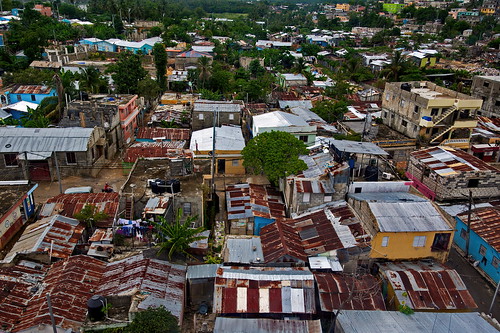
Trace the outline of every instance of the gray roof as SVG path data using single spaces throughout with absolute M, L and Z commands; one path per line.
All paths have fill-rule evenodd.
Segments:
M 388 155 L 388 153 L 381 148 L 375 144 L 370 142 L 362 142 L 343 140 L 338 140 L 330 139 L 329 142 L 331 144 L 337 149 L 342 152 L 354 153 L 359 154 L 383 155 Z
M 302 155 L 298 157 L 306 163 L 308 168 L 302 172 L 305 178 L 313 178 L 318 177 L 324 174 L 326 169 L 331 166 L 335 164 L 334 160 L 331 154 L 327 152 L 327 153 L 322 152 L 312 155 Z
M 252 237 L 248 238 L 228 238 L 226 242 L 226 247 L 227 251 L 225 257 L 225 262 L 229 263 L 233 263 L 248 264 L 262 262 L 264 257 L 263 255 L 262 246 L 260 241 L 260 237 Z
M 405 202 L 398 201 L 396 202 L 367 202 L 370 208 L 377 221 L 381 233 L 382 232 L 418 232 L 435 231 L 452 230 L 452 229 L 433 205 L 429 201 L 419 202 Z
M 293 108 L 296 107 L 302 107 L 307 109 L 311 109 L 313 107 L 312 102 L 311 100 L 279 100 L 278 103 L 279 103 L 279 107 L 283 109 L 287 107 Z
M 194 107 L 193 112 L 212 112 L 216 109 L 218 112 L 239 113 L 241 109 L 241 104 L 234 103 L 230 102 L 205 101 L 204 101 L 198 101 L 194 103 Z
M 205 264 L 201 265 L 196 265 L 188 266 L 187 269 L 186 279 L 188 280 L 193 279 L 214 278 L 215 278 L 217 270 L 222 265 L 218 264 Z
M 254 126 L 266 128 L 275 127 L 300 126 L 308 126 L 308 123 L 302 118 L 293 114 L 280 111 L 274 111 L 254 116 L 253 117 Z
M 259 318 L 255 319 L 237 318 L 217 317 L 215 321 L 214 333 L 232 333 L 236 332 L 241 333 L 286 333 L 290 332 L 299 333 L 318 333 L 322 332 L 321 328 L 321 324 L 319 320 L 285 320 L 265 319 Z
M 427 200 L 421 197 L 405 192 L 369 192 L 365 193 L 350 193 L 348 196 L 360 201 L 381 202 L 426 202 Z
M 342 332 L 349 333 L 383 332 L 386 333 L 428 333 L 426 332 L 440 333 L 457 332 L 496 333 L 499 331 L 489 323 L 478 313 L 449 313 L 427 312 L 416 312 L 410 315 L 407 315 L 398 311 L 379 311 L 357 310 L 344 310 L 339 313 L 337 324 L 342 328 Z
M 46 152 L 59 151 L 63 152 L 78 151 L 87 151 L 88 144 L 94 129 L 92 128 L 82 128 L 78 127 L 74 128 L 9 128 L 5 127 L 0 129 L 0 153 L 38 152 Z
M 311 111 L 310 110 L 309 108 L 301 106 L 293 106 L 295 107 L 291 107 L 290 111 L 294 114 L 302 118 L 306 121 L 315 121 L 324 122 L 326 123 L 322 118 L 315 113 Z

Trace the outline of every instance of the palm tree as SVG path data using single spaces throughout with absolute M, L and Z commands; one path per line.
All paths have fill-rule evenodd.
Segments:
M 98 93 L 102 85 L 103 87 L 104 80 L 101 76 L 100 71 L 96 67 L 90 66 L 91 67 L 84 68 L 79 75 L 80 85 L 80 90 L 85 90 L 91 93 Z
M 182 209 L 179 209 L 176 214 L 175 221 L 172 223 L 167 222 L 165 218 L 160 217 L 160 222 L 155 222 L 154 224 L 157 231 L 157 235 L 160 239 L 158 255 L 159 254 L 167 250 L 169 261 L 174 253 L 179 253 L 191 256 L 187 251 L 191 243 L 197 241 L 207 238 L 207 237 L 198 235 L 205 230 L 203 227 L 191 228 L 191 223 L 197 220 L 198 216 L 188 216 L 185 221 L 181 222 L 183 215 Z
M 211 68 L 210 59 L 207 57 L 201 57 L 198 61 L 199 77 L 202 83 L 202 88 L 204 88 L 205 83 L 211 75 Z
M 386 78 L 389 82 L 389 80 L 397 82 L 399 79 L 400 75 L 402 75 L 407 67 L 408 67 L 406 60 L 402 57 L 401 52 L 397 51 L 393 56 L 391 64 L 387 65 L 382 71 L 382 73 Z

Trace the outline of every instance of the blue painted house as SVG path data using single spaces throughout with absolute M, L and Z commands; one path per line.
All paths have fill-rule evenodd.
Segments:
M 2 108 L 2 110 L 8 113 L 14 119 L 18 120 L 25 116 L 29 113 L 30 109 L 33 110 L 37 109 L 38 105 L 38 104 L 30 102 L 22 101 L 16 103 L 8 105 Z
M 9 104 L 13 104 L 21 101 L 32 102 L 30 103 L 40 104 L 44 98 L 48 97 L 57 96 L 56 89 L 52 88 L 48 86 L 40 85 L 21 85 L 16 87 L 11 91 L 6 93 L 8 100 Z
M 471 226 L 469 248 L 469 255 L 476 261 L 475 265 L 496 283 L 499 283 L 500 279 L 500 208 L 492 207 L 473 209 L 471 216 Z M 458 246 L 465 252 L 466 250 L 467 228 L 468 215 L 466 211 L 456 217 L 456 232 L 454 238 L 454 243 Z
M 116 42 L 120 41 L 119 39 L 115 39 L 103 40 L 96 38 L 86 38 L 88 39 L 83 39 L 79 41 L 79 44 L 84 45 L 89 45 L 96 49 L 97 51 L 106 52 L 117 52 L 117 49 Z

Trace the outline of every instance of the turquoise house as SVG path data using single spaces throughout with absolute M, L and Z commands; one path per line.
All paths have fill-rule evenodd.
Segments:
M 13 104 L 22 101 L 40 104 L 44 98 L 49 97 L 57 96 L 56 89 L 52 88 L 48 86 L 40 85 L 20 85 L 15 87 L 14 87 L 12 91 L 6 93 L 9 104 Z
M 471 214 L 469 254 L 474 261 L 475 266 L 496 283 L 500 282 L 500 238 L 497 237 L 500 232 L 500 209 L 493 207 L 486 207 L 473 210 Z M 462 251 L 466 252 L 467 227 L 468 215 L 466 211 L 456 217 L 456 232 L 454 238 L 454 242 Z

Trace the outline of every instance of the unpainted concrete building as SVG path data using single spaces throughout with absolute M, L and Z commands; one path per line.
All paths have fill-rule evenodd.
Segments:
M 476 98 L 484 100 L 481 108 L 478 112 L 479 115 L 489 117 L 500 117 L 500 76 L 474 76 L 471 91 L 471 95 Z

